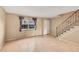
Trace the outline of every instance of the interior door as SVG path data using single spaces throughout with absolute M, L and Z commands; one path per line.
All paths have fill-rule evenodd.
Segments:
M 50 24 L 48 19 L 44 19 L 43 22 L 43 35 L 49 34 L 49 33 L 50 27 L 49 29 L 50 25 L 48 24 Z

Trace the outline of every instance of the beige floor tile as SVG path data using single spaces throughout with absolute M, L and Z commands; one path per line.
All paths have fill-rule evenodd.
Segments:
M 9 42 L 6 43 L 2 50 L 2 51 L 11 52 L 52 52 L 50 51 L 55 52 L 60 52 L 65 51 L 63 52 L 68 51 L 79 51 L 79 44 L 77 44 L 74 42 L 70 43 L 72 42 L 66 41 L 64 39 L 62 40 L 58 40 L 58 39 L 53 37 L 53 36 L 46 35 L 44 36 L 40 36 L 28 38 L 23 39 Z

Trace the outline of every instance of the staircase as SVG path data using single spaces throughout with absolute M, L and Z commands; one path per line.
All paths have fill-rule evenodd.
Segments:
M 56 27 L 56 35 L 57 37 L 65 33 L 65 32 L 69 31 L 76 26 L 79 26 L 79 10 L 76 11 L 71 15 L 64 21 L 59 25 Z

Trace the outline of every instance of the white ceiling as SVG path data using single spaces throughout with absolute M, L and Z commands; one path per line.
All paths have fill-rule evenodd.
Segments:
M 29 16 L 42 17 L 53 17 L 57 15 L 61 14 L 72 11 L 79 9 L 79 6 L 5 6 L 1 8 L 4 8 L 7 13 L 19 14 L 22 15 Z

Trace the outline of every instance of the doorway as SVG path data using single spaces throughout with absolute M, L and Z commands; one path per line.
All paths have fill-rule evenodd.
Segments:
M 43 35 L 45 35 L 49 34 L 50 28 L 50 24 L 49 26 L 50 22 L 49 24 L 50 20 L 46 19 L 44 19 L 43 22 Z

